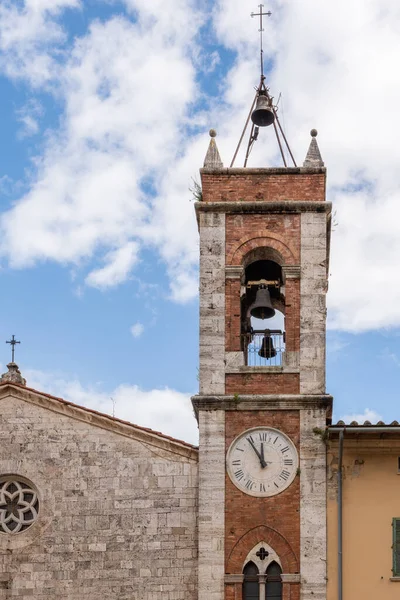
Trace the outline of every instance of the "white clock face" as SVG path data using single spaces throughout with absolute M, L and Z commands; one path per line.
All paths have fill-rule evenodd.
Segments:
M 278 494 L 287 489 L 296 476 L 298 467 L 298 456 L 295 446 L 287 436 L 278 430 L 266 427 L 258 427 L 246 431 L 237 437 L 232 443 L 227 453 L 227 472 L 234 485 L 245 493 L 256 497 L 268 497 Z

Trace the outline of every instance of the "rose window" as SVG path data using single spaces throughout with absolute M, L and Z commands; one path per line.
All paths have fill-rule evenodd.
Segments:
M 32 484 L 17 478 L 7 478 L 0 481 L 0 533 L 16 533 L 24 531 L 34 523 L 38 516 L 39 506 L 38 494 L 34 489 Z

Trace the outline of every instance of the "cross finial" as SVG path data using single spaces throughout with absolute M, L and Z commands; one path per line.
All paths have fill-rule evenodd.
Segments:
M 259 16 L 260 18 L 260 26 L 259 30 L 260 34 L 260 44 L 261 66 L 261 78 L 265 77 L 264 76 L 263 65 L 263 30 L 264 32 L 263 25 L 263 16 L 270 16 L 272 15 L 271 11 L 263 12 L 264 5 L 260 3 L 259 7 L 260 11 L 261 12 L 257 13 L 252 12 L 251 17 Z
M 20 344 L 22 342 L 15 340 L 15 335 L 12 335 L 12 339 L 10 341 L 6 341 L 6 343 L 11 345 L 12 349 L 12 361 L 10 362 L 14 363 L 15 347 L 16 344 Z

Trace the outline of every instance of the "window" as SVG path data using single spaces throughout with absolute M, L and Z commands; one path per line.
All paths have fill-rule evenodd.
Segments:
M 266 600 L 282 600 L 282 582 L 281 575 L 282 571 L 280 567 L 276 562 L 272 562 L 268 567 L 266 571 L 267 578 L 266 579 Z
M 400 518 L 393 518 L 392 526 L 393 530 L 393 542 L 392 546 L 393 556 L 393 566 L 392 570 L 395 577 L 400 577 Z
M 30 527 L 36 520 L 38 516 L 39 504 L 38 495 L 32 483 L 17 476 L 0 476 L 0 534 L 15 534 L 23 531 Z
M 251 562 L 247 563 L 243 571 L 244 575 L 243 588 L 243 600 L 259 600 L 259 571 L 257 567 L 254 563 L 250 561 Z
M 265 572 L 265 579 L 263 575 L 260 577 L 258 568 L 254 562 L 250 561 L 246 565 L 243 571 L 244 576 L 243 585 L 243 600 L 282 600 L 282 577 L 281 579 L 282 570 L 278 563 L 274 561 L 270 563 Z

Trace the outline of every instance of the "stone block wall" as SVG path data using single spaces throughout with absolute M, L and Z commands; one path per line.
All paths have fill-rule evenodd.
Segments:
M 300 297 L 301 304 L 300 321 L 300 392 L 306 394 L 325 393 L 326 312 L 327 272 L 327 222 L 325 213 L 302 213 L 301 218 L 301 264 Z
M 17 395 L 28 394 L 30 401 L 11 396 L 0 397 L 0 475 L 17 475 L 31 481 L 39 492 L 40 508 L 38 521 L 24 532 L 16 534 L 0 533 L 0 598 L 47 600 L 58 598 L 74 600 L 195 600 L 197 596 L 197 452 L 164 439 L 159 444 L 155 436 L 132 437 L 127 426 L 121 425 L 121 432 L 91 424 L 93 418 L 74 408 L 79 420 L 62 413 L 70 409 L 57 411 L 57 402 L 39 398 L 41 406 L 35 403 L 33 394 L 24 391 Z

